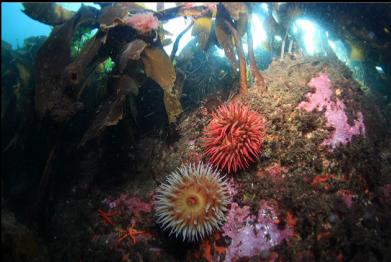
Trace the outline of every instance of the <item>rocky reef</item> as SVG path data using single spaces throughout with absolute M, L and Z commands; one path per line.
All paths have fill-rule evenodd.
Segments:
M 76 12 L 67 12 L 56 4 L 25 5 L 25 13 L 32 18 L 55 27 L 49 37 L 27 39 L 23 47 L 13 51 L 6 43 L 2 43 L 2 175 L 2 206 L 16 215 L 2 214 L 2 243 L 9 257 L 17 261 L 26 261 L 26 257 L 44 261 L 261 261 L 363 260 L 384 261 L 390 258 L 391 146 L 388 111 L 377 92 L 370 91 L 354 78 L 354 73 L 334 55 L 306 56 L 292 35 L 287 35 L 285 40 L 295 43 L 286 54 L 282 43 L 271 42 L 270 47 L 271 62 L 253 50 L 250 16 L 256 4 L 233 3 L 199 4 L 179 3 L 174 7 L 152 11 L 136 3 L 100 3 L 101 9 L 83 6 Z M 173 53 L 167 54 L 163 47 L 170 37 L 161 25 L 176 17 L 191 17 L 190 25 L 173 40 Z M 271 31 L 283 34 L 288 23 L 302 12 L 300 4 L 294 4 L 278 24 L 269 17 L 267 23 Z M 200 174 L 206 169 L 188 169 L 183 177 L 175 173 L 179 166 L 193 167 L 206 162 L 219 171 L 218 177 Z M 194 39 L 177 55 L 177 49 L 182 36 L 190 29 Z M 183 241 L 163 229 L 168 222 L 174 232 L 195 241 Z M 218 46 L 224 52 L 225 58 L 214 54 Z M 284 14 L 280 7 L 270 4 L 274 11 Z M 244 54 L 244 41 L 248 48 Z

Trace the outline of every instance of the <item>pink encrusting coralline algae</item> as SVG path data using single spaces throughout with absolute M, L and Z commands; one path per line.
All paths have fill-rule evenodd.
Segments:
M 145 34 L 151 31 L 151 30 L 155 30 L 159 27 L 159 22 L 157 18 L 151 13 L 149 12 L 145 12 L 147 13 L 143 13 L 135 14 L 131 16 L 124 19 L 125 24 L 129 25 L 135 29 L 139 32 L 143 34 Z
M 279 229 L 276 222 L 278 219 L 275 209 L 266 201 L 261 201 L 257 217 L 250 214 L 250 207 L 246 206 L 241 208 L 237 203 L 233 202 L 228 214 L 227 221 L 222 228 L 225 236 L 231 237 L 231 245 L 226 250 L 225 261 L 235 261 L 241 258 L 247 257 L 248 258 L 258 255 L 263 251 L 267 251 L 279 244 L 285 239 L 290 238 L 293 234 L 293 229 L 287 225 L 284 229 Z
M 234 182 L 234 180 L 231 176 L 231 178 L 227 179 L 227 181 L 226 185 L 229 197 L 229 202 L 233 202 L 233 200 L 235 196 L 238 192 L 238 190 Z
M 145 202 L 136 196 L 131 195 L 124 193 L 123 193 L 117 198 L 109 197 L 103 200 L 102 203 L 106 204 L 108 207 L 110 211 L 119 207 L 123 207 L 134 214 L 134 215 L 139 216 L 141 211 L 142 212 L 147 213 L 151 212 L 152 208 L 152 204 L 147 202 Z
M 366 131 L 363 120 L 363 115 L 361 112 L 357 112 L 353 127 L 348 124 L 348 117 L 345 111 L 346 107 L 343 101 L 337 98 L 335 102 L 330 99 L 333 92 L 331 82 L 326 73 L 322 73 L 317 77 L 312 78 L 308 85 L 311 88 L 315 89 L 315 93 L 309 93 L 305 96 L 309 99 L 298 104 L 298 108 L 305 110 L 309 112 L 315 109 L 319 111 L 325 109 L 325 115 L 327 122 L 327 127 L 333 127 L 334 129 L 331 134 L 322 144 L 323 145 L 329 146 L 333 149 L 342 144 L 343 145 L 351 141 L 352 137 L 355 135 L 365 135 Z

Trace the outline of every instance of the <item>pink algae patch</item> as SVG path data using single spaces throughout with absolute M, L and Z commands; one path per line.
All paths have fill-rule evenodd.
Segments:
M 280 244 L 284 240 L 289 239 L 294 234 L 292 223 L 288 223 L 286 227 L 282 229 L 278 227 L 279 220 L 275 205 L 272 201 L 260 201 L 259 206 L 258 214 L 256 215 L 251 214 L 249 206 L 240 207 L 237 203 L 233 202 L 228 214 L 227 221 L 223 227 L 223 235 L 227 236 L 231 238 L 231 243 L 226 250 L 225 261 L 236 261 L 241 258 L 247 257 L 248 258 L 258 255 L 263 251 L 268 251 L 273 247 Z
M 353 203 L 353 197 L 356 197 L 356 195 L 355 195 L 351 192 L 350 191 L 341 189 L 337 193 L 337 195 L 339 195 L 345 204 L 348 208 L 351 208 Z
M 145 34 L 151 31 L 151 30 L 155 30 L 159 27 L 159 22 L 157 18 L 151 13 L 150 12 L 146 12 L 146 13 L 135 14 L 131 16 L 124 19 L 124 22 L 143 34 Z
M 331 102 L 330 98 L 332 94 L 331 82 L 326 74 L 320 74 L 318 77 L 312 78 L 308 84 L 308 86 L 315 89 L 315 93 L 310 93 L 306 94 L 306 98 L 308 98 L 308 101 L 304 101 L 299 104 L 298 108 L 302 109 L 308 112 L 310 112 L 316 109 L 320 111 L 327 106 Z
M 315 90 L 315 93 L 310 93 L 306 94 L 307 101 L 300 102 L 297 108 L 310 112 L 316 109 L 317 111 L 325 110 L 325 116 L 327 121 L 326 126 L 334 129 L 331 133 L 328 138 L 323 141 L 322 145 L 329 146 L 333 149 L 340 145 L 344 145 L 351 141 L 352 137 L 356 135 L 365 135 L 366 132 L 363 115 L 360 111 L 356 113 L 356 118 L 353 126 L 350 126 L 348 122 L 348 117 L 346 113 L 346 107 L 343 101 L 337 98 L 335 102 L 330 99 L 333 92 L 331 82 L 327 75 L 327 74 L 322 73 L 317 77 L 312 78 L 308 85 Z
M 269 176 L 275 182 L 282 179 L 282 175 L 287 172 L 288 172 L 288 169 L 276 163 L 274 163 L 263 169 L 264 168 L 259 169 L 257 173 L 257 176 L 261 177 L 265 176 Z
M 232 202 L 235 196 L 237 195 L 238 191 L 237 187 L 236 186 L 233 178 L 232 177 L 228 179 L 227 178 L 226 187 L 228 192 L 229 198 L 229 202 Z
M 136 216 L 140 216 L 141 211 L 142 212 L 147 213 L 151 212 L 152 208 L 152 204 L 148 202 L 145 202 L 138 197 L 136 196 L 132 196 L 125 193 L 123 193 L 117 198 L 109 197 L 103 200 L 102 203 L 106 204 L 108 206 L 109 210 L 116 209 L 127 212 L 130 212 Z

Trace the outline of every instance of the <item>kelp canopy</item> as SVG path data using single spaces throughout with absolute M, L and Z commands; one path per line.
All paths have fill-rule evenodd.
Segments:
M 243 3 L 197 4 L 181 4 L 176 7 L 153 12 L 135 3 L 125 3 L 101 4 L 101 11 L 93 7 L 82 6 L 77 13 L 68 12 L 57 4 L 24 4 L 26 14 L 32 18 L 47 24 L 55 26 L 53 31 L 38 53 L 35 66 L 35 109 L 42 118 L 48 114 L 53 121 L 60 123 L 68 122 L 76 113 L 86 109 L 81 98 L 86 90 L 91 74 L 108 59 L 112 61 L 113 67 L 107 80 L 111 90 L 101 102 L 95 116 L 81 141 L 81 145 L 100 134 L 105 127 L 117 124 L 123 117 L 122 109 L 127 96 L 137 96 L 138 90 L 149 77 L 163 89 L 163 100 L 169 124 L 174 123 L 183 110 L 180 102 L 182 87 L 177 78 L 177 72 L 173 64 L 182 34 L 177 37 L 171 54 L 166 54 L 163 48 L 165 33 L 161 24 L 176 17 L 186 17 L 192 19 L 192 34 L 196 39 L 196 45 L 203 53 L 214 46 L 222 47 L 234 70 L 240 67 L 240 93 L 246 93 L 247 87 L 246 63 L 240 38 L 247 32 L 248 24 L 247 13 L 251 7 Z M 264 82 L 255 64 L 251 62 L 251 71 L 258 87 L 264 87 Z M 254 61 L 252 51 L 250 55 L 250 61 Z

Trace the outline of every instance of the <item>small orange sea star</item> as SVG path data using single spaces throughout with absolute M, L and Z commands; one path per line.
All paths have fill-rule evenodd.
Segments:
M 146 232 L 137 230 L 134 228 L 135 224 L 136 223 L 132 223 L 132 225 L 128 230 L 124 230 L 120 229 L 121 232 L 126 233 L 123 236 L 118 239 L 118 242 L 122 242 L 125 238 L 130 237 L 131 237 L 134 245 L 136 243 L 136 239 L 135 237 L 140 234 L 144 234 Z
M 117 211 L 105 212 L 103 210 L 99 209 L 98 212 L 99 215 L 103 220 L 106 224 L 112 224 L 110 225 L 115 226 L 115 224 L 111 219 L 111 217 L 115 216 L 119 214 Z

